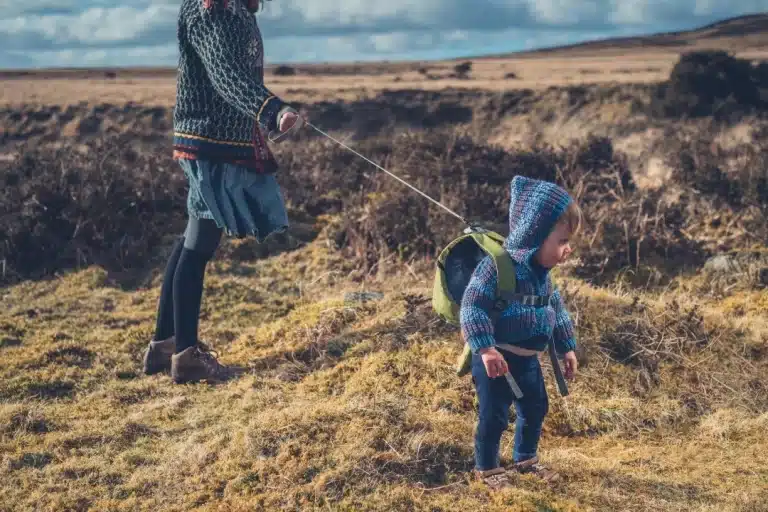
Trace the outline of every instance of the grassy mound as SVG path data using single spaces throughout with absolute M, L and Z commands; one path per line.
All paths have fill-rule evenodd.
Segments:
M 108 268 L 134 268 L 142 266 L 162 237 L 159 225 L 181 231 L 186 183 L 169 160 L 133 150 L 128 139 L 118 137 L 93 141 L 78 151 L 70 147 L 59 149 L 33 147 L 23 151 L 21 160 L 1 164 L 0 177 L 4 185 L 0 194 L 0 259 L 4 260 L 7 278 L 30 278 L 52 273 L 58 270 L 97 263 Z
M 671 136 L 665 145 L 667 164 L 673 171 L 672 178 L 682 186 L 708 196 L 721 200 L 730 207 L 742 209 L 751 208 L 768 209 L 768 136 L 762 125 L 753 128 L 750 142 L 737 144 L 730 147 L 725 147 L 717 142 L 717 131 L 713 129 L 702 130 L 691 136 Z
M 529 477 L 517 477 L 513 489 L 492 494 L 469 478 L 476 411 L 471 381 L 454 377 L 453 365 L 461 345 L 456 329 L 437 320 L 430 306 L 431 256 L 462 229 L 456 220 L 360 159 L 313 135 L 275 148 L 283 167 L 279 176 L 295 227 L 289 239 L 261 246 L 251 241 L 228 241 L 209 267 L 201 313 L 201 335 L 226 361 L 250 368 L 246 376 L 222 386 L 174 386 L 166 374 L 147 378 L 140 373 L 142 352 L 152 335 L 159 290 L 157 273 L 147 273 L 144 286 L 129 291 L 112 286 L 112 272 L 163 265 L 163 246 L 184 227 L 185 184 L 166 147 L 145 151 L 130 134 L 103 137 L 60 150 L 29 145 L 22 160 L 1 163 L 0 257 L 6 268 L 0 296 L 0 451 L 0 510 L 514 510 L 765 511 L 767 397 L 768 325 L 764 140 L 758 125 L 753 146 L 725 144 L 716 131 L 690 136 L 684 129 L 669 133 L 662 148 L 672 179 L 654 192 L 637 188 L 624 157 L 608 138 L 588 137 L 563 147 L 540 145 L 513 152 L 475 139 L 462 130 L 404 131 L 354 142 L 355 148 L 465 216 L 506 233 L 509 179 L 519 174 L 555 181 L 569 189 L 583 207 L 586 221 L 575 263 L 554 273 L 576 325 L 580 371 L 566 400 L 558 396 L 548 361 L 542 361 L 551 403 L 541 443 L 541 457 L 564 475 L 553 488 Z M 360 303 L 346 292 L 383 291 L 383 299 Z M 503 462 L 509 462 L 511 431 L 502 440 Z M 30 279 L 59 271 L 56 279 Z
M 768 107 L 768 64 L 764 63 L 754 65 L 748 60 L 737 58 L 723 51 L 697 51 L 683 54 L 672 70 L 668 81 L 659 85 L 652 94 L 650 110 L 653 115 L 668 118 L 688 118 L 710 116 L 720 120 L 733 120 L 741 116 L 763 111 Z
M 510 151 L 475 140 L 459 131 L 434 131 L 401 132 L 394 137 L 373 137 L 356 144 L 356 149 L 470 220 L 506 233 L 509 180 L 517 174 L 554 181 L 569 189 L 583 207 L 586 223 L 576 275 L 612 280 L 622 269 L 645 267 L 668 276 L 699 266 L 716 251 L 742 248 L 765 233 L 766 175 L 762 144 L 712 151 L 712 137 L 688 140 L 670 135 L 667 152 L 674 183 L 684 193 L 670 200 L 669 189 L 650 193 L 636 189 L 625 157 L 614 151 L 610 138 L 589 137 L 564 147 L 537 146 L 527 150 Z M 138 150 L 127 135 L 95 139 L 73 150 L 30 146 L 21 160 L 0 162 L 0 175 L 4 183 L 0 215 L 0 258 L 4 263 L 3 280 L 7 283 L 97 263 L 114 274 L 158 265 L 152 248 L 181 232 L 184 226 L 186 185 L 182 174 L 166 149 Z M 306 137 L 294 145 L 277 149 L 282 168 L 279 177 L 297 230 L 262 247 L 250 243 L 227 245 L 222 251 L 248 259 L 262 257 L 306 243 L 328 219 L 330 238 L 367 270 L 391 256 L 408 262 L 432 257 L 463 228 L 459 221 L 358 157 L 319 137 Z M 732 226 L 734 218 L 746 226 L 743 236 L 730 236 L 715 248 L 707 241 L 714 224 Z
M 292 252 L 246 264 L 224 259 L 211 266 L 203 306 L 202 335 L 220 351 L 223 361 L 248 366 L 251 371 L 239 380 L 220 386 L 173 386 L 168 376 L 143 377 L 139 372 L 142 351 L 150 336 L 158 288 L 128 292 L 103 286 L 104 272 L 96 267 L 47 282 L 29 282 L 8 288 L 0 314 L 0 336 L 19 341 L 2 349 L 5 363 L 0 371 L 0 475 L 7 484 L 0 491 L 1 502 L 14 510 L 52 509 L 169 510 L 195 509 L 398 510 L 619 510 L 759 510 L 764 498 L 761 483 L 768 471 L 763 456 L 768 405 L 762 377 L 768 369 L 768 327 L 758 308 L 733 316 L 725 302 L 702 301 L 688 294 L 627 294 L 622 288 L 598 289 L 577 280 L 558 280 L 578 326 L 580 373 L 567 400 L 559 399 L 547 361 L 544 370 L 551 401 L 541 445 L 542 457 L 561 471 L 565 479 L 552 488 L 530 477 L 517 477 L 515 488 L 492 494 L 469 479 L 476 412 L 470 380 L 455 378 L 451 368 L 460 347 L 454 330 L 435 320 L 429 301 L 428 274 L 386 273 L 364 284 L 384 291 L 383 301 L 364 303 L 344 302 L 344 292 L 361 288 L 345 277 L 356 267 L 320 240 Z M 503 440 L 503 462 L 509 462 L 511 436 Z M 733 295 L 727 304 L 756 300 Z

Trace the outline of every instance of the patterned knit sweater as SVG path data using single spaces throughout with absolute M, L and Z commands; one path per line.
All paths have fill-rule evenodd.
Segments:
M 259 172 L 274 172 L 278 166 L 261 133 L 276 130 L 278 113 L 286 105 L 263 85 L 263 48 L 261 35 L 254 15 L 247 0 L 182 0 L 178 20 L 179 63 L 177 81 L 177 98 L 174 113 L 174 159 L 204 159 L 244 165 Z
M 550 305 L 545 307 L 526 306 L 519 303 L 512 303 L 502 313 L 495 326 L 489 314 L 495 303 L 497 280 L 496 268 L 489 256 L 485 258 L 476 268 L 463 296 L 460 311 L 460 322 L 463 336 L 473 352 L 502 343 L 539 351 L 543 351 L 551 338 L 559 355 L 574 349 L 576 345 L 572 323 L 559 292 L 554 288 L 548 269 L 538 266 L 533 260 L 533 256 L 555 226 L 557 221 L 572 200 L 566 191 L 552 183 L 516 176 L 511 183 L 511 201 L 509 211 L 510 232 L 505 241 L 505 247 L 516 263 L 517 292 L 529 295 L 551 295 Z

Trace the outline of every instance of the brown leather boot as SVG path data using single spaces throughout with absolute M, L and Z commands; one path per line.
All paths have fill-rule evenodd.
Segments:
M 506 471 L 503 467 L 493 469 L 484 471 L 475 470 L 473 471 L 476 478 L 492 489 L 496 490 L 511 486 L 511 481 Z
M 530 459 L 513 464 L 509 469 L 509 471 L 516 472 L 520 474 L 533 474 L 541 478 L 547 482 L 553 482 L 559 480 L 560 477 L 558 473 L 539 463 L 539 459 L 537 456 Z
M 218 382 L 223 382 L 235 376 L 239 373 L 239 369 L 227 366 L 218 362 L 216 354 L 208 347 L 203 343 L 199 343 L 186 349 L 178 354 L 172 355 L 171 374 L 174 382 L 178 384 L 190 382 L 196 382 L 204 380 L 211 383 Z
M 148 346 L 145 352 L 143 362 L 143 367 L 145 375 L 152 375 L 160 372 L 169 371 L 171 368 L 171 356 L 175 353 L 176 343 L 175 338 L 173 336 L 165 340 L 157 341 L 151 341 Z

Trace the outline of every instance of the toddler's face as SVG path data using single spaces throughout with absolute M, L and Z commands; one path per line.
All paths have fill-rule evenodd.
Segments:
M 535 259 L 538 264 L 546 268 L 551 269 L 565 261 L 572 251 L 570 244 L 571 233 L 567 223 L 559 223 L 546 239 L 535 255 Z

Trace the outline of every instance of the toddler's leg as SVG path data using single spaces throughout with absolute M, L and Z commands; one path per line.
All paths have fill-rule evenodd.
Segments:
M 534 458 L 536 456 L 544 418 L 548 412 L 548 398 L 538 357 L 521 357 L 513 356 L 507 358 L 511 372 L 517 381 L 523 393 L 523 398 L 515 403 L 517 415 L 514 444 L 513 462 L 518 462 Z
M 479 416 L 475 436 L 475 470 L 484 471 L 500 467 L 499 452 L 500 442 L 503 432 L 508 428 L 509 420 L 509 410 L 514 397 L 506 380 L 502 377 L 490 379 L 487 374 L 480 355 L 473 355 L 472 362 L 472 372 L 479 403 Z

